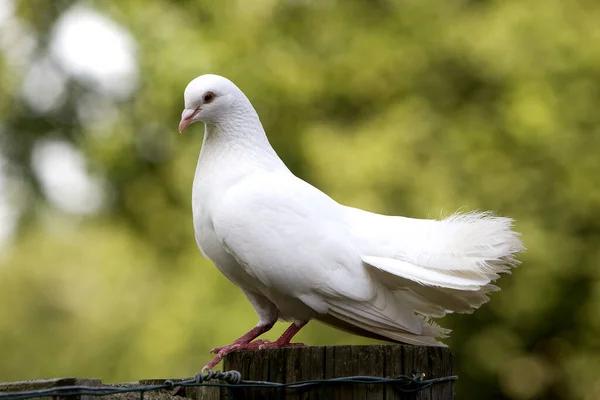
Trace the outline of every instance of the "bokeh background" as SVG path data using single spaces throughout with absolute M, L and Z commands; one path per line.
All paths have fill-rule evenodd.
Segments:
M 460 209 L 490 210 L 514 218 L 528 249 L 514 274 L 500 279 L 501 292 L 475 314 L 450 316 L 441 323 L 455 331 L 448 341 L 456 356 L 459 399 L 600 399 L 600 3 L 592 0 L 470 0 L 448 1 L 412 0 L 236 0 L 204 1 L 130 0 L 124 1 L 0 0 L 0 381 L 75 375 L 117 381 L 193 375 L 209 360 L 208 348 L 228 343 L 255 324 L 255 313 L 241 293 L 202 258 L 194 241 L 190 210 L 191 186 L 202 135 L 201 125 L 177 134 L 185 86 L 193 77 L 210 72 L 228 76 L 246 92 L 258 111 L 275 149 L 296 174 L 321 188 L 342 203 L 378 212 L 433 219 Z M 369 343 L 312 322 L 298 337 L 308 344 Z M 286 327 L 280 323 L 267 337 L 273 339 Z

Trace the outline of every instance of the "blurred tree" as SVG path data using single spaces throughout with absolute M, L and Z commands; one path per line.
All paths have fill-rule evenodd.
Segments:
M 117 381 L 162 376 L 188 376 L 205 363 L 208 348 L 229 342 L 257 319 L 247 301 L 196 250 L 191 224 L 190 191 L 202 133 L 176 135 L 184 87 L 194 77 L 209 71 L 229 77 L 243 89 L 255 105 L 276 150 L 296 174 L 313 183 L 343 203 L 385 213 L 421 217 L 447 215 L 457 209 L 488 209 L 514 218 L 528 248 L 521 268 L 499 282 L 503 290 L 475 314 L 449 317 L 441 323 L 455 330 L 448 342 L 456 354 L 460 399 L 596 399 L 600 394 L 600 113 L 596 112 L 600 99 L 600 3 L 582 0 L 566 2 L 533 0 L 439 2 L 404 0 L 300 1 L 200 1 L 132 0 L 126 1 L 0 1 L 0 215 L 5 239 L 0 261 L 0 380 L 72 375 L 91 376 Z M 366 341 L 313 323 L 299 337 L 309 344 L 362 343 Z

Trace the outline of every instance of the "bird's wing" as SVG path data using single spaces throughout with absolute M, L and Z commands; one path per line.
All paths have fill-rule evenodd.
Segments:
M 267 286 L 275 288 L 284 294 L 298 296 L 315 291 L 334 296 L 341 296 L 356 300 L 366 300 L 374 296 L 374 289 L 360 257 L 348 235 L 341 218 L 336 218 L 340 211 L 332 200 L 309 185 L 289 174 L 273 173 L 249 177 L 226 191 L 213 215 L 214 230 L 219 239 L 240 263 L 247 273 Z
M 213 214 L 213 221 L 215 233 L 226 249 L 235 257 L 248 274 L 262 283 L 266 287 L 299 299 L 318 313 L 323 314 L 333 311 L 342 315 L 349 321 L 369 329 L 370 325 L 421 333 L 421 323 L 411 309 L 395 301 L 392 295 L 381 296 L 381 291 L 388 291 L 382 285 L 373 280 L 354 245 L 343 217 L 340 205 L 314 187 L 288 173 L 271 173 L 246 178 L 226 191 Z

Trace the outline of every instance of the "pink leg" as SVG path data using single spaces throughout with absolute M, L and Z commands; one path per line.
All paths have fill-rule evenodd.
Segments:
M 233 351 L 238 349 L 242 350 L 253 340 L 257 337 L 264 333 L 268 331 L 274 326 L 274 322 L 263 325 L 258 325 L 242 336 L 236 340 L 231 344 L 227 346 L 215 348 L 210 351 L 217 354 L 207 365 L 203 367 L 202 371 L 210 370 L 221 361 L 224 356 Z M 256 341 L 259 342 L 263 341 Z
M 291 339 L 299 332 L 301 328 L 305 326 L 308 322 L 298 322 L 294 321 L 286 330 L 275 342 L 264 342 L 259 344 L 258 347 L 259 349 L 268 348 L 290 347 L 303 346 L 305 345 L 302 343 L 291 343 Z M 252 345 L 257 342 L 254 342 L 249 344 Z

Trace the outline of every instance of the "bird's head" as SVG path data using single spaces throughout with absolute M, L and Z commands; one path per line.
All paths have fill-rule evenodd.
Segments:
M 210 124 L 218 122 L 229 116 L 235 105 L 241 105 L 248 102 L 246 98 L 239 88 L 231 81 L 221 76 L 209 74 L 205 74 L 194 79 L 187 86 L 184 93 L 185 108 L 183 112 L 179 126 L 180 133 L 189 125 L 195 122 L 200 121 Z

